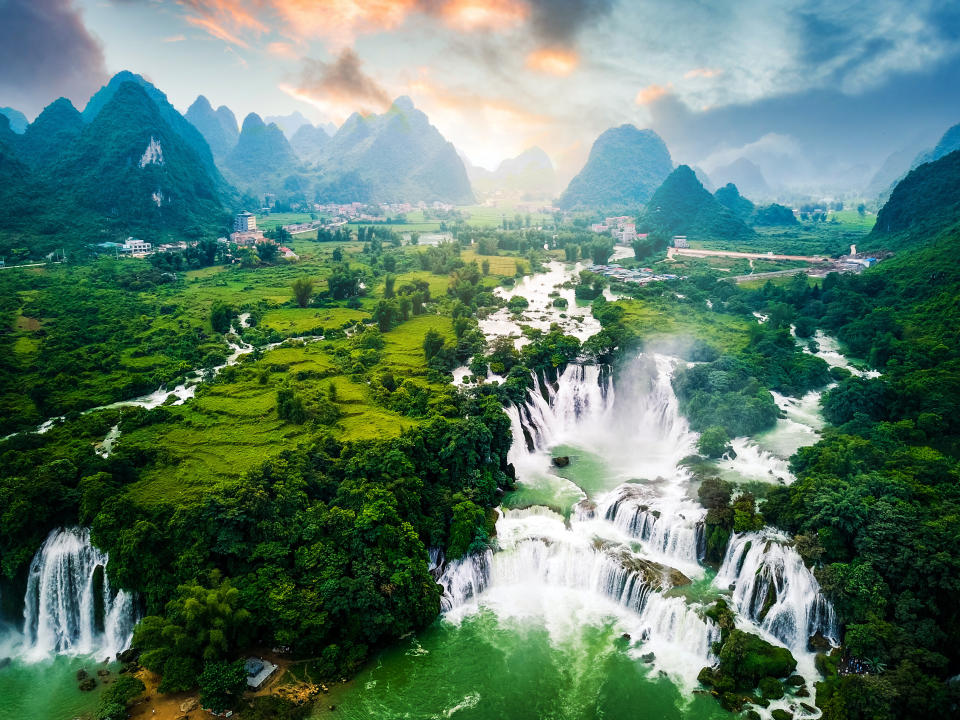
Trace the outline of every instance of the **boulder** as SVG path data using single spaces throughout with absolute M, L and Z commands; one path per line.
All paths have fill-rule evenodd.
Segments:
M 774 720 L 793 720 L 793 714 L 786 710 L 778 708 L 772 711 L 771 715 Z
M 76 674 L 76 678 L 79 683 L 89 677 L 89 672 L 84 668 L 82 668 L 77 670 Z
M 190 712 L 198 707 L 198 702 L 197 698 L 189 698 L 181 703 L 179 707 L 180 712 L 185 714 Z
M 570 456 L 557 456 L 552 458 L 552 462 L 554 466 L 559 467 L 565 467 L 569 466 L 570 462 Z
M 106 668 L 102 668 L 97 670 L 97 675 L 100 677 L 106 677 L 110 675 L 110 670 Z
M 642 655 L 640 659 L 643 662 L 649 664 L 653 663 L 655 659 L 655 654 L 652 652 Z
M 95 679 L 91 677 L 88 677 L 79 682 L 78 687 L 80 691 L 87 692 L 91 691 L 95 689 L 97 685 L 97 683 Z
M 139 658 L 141 654 L 140 649 L 134 648 L 128 648 L 128 649 L 116 654 L 116 659 L 120 662 L 125 664 L 136 662 Z
M 798 687 L 802 686 L 806 683 L 804 679 L 801 675 L 795 674 L 787 678 L 785 681 L 786 684 L 791 686 Z
M 824 637 L 822 633 L 818 631 L 818 632 L 810 637 L 808 643 L 808 649 L 812 652 L 825 652 L 830 650 L 832 646 L 830 642 Z

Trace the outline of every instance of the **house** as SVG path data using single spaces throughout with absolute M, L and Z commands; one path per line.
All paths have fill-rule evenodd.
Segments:
M 119 247 L 119 251 L 125 253 L 129 253 L 132 255 L 144 255 L 150 253 L 152 248 L 152 244 L 147 242 L 142 241 L 132 237 L 128 237 L 124 244 Z
M 249 212 L 245 211 L 236 215 L 234 225 L 234 230 L 240 233 L 256 231 L 256 216 Z
M 677 235 L 673 237 L 672 241 L 675 248 L 688 248 L 690 247 L 686 236 Z
M 266 660 L 254 657 L 248 657 L 245 661 L 244 666 L 247 676 L 247 686 L 255 690 L 263 686 L 267 679 L 276 671 L 278 666 Z

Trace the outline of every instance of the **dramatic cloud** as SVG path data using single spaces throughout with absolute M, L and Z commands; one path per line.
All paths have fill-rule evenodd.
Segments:
M 532 12 L 531 22 L 536 35 L 545 43 L 551 45 L 569 45 L 581 31 L 595 24 L 608 15 L 614 7 L 614 0 L 529 0 Z
M 390 105 L 390 97 L 384 88 L 375 80 L 364 72 L 361 61 L 355 52 L 349 48 L 343 50 L 333 62 L 327 62 L 305 57 L 294 91 L 298 97 L 309 98 L 320 107 L 326 107 L 336 112 L 337 108 L 366 111 L 384 109 Z
M 579 60 L 577 53 L 571 50 L 548 48 L 542 48 L 532 52 L 527 56 L 526 65 L 530 68 L 542 72 L 562 77 L 571 74 L 577 67 Z
M 99 42 L 88 32 L 72 0 L 0 0 L 0 96 L 5 104 L 17 108 L 31 117 L 58 96 L 65 96 L 82 108 L 86 101 L 105 81 L 107 76 L 102 49 Z

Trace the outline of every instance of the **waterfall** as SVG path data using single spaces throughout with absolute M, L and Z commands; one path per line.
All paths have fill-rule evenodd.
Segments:
M 441 598 L 441 611 L 446 612 L 464 605 L 472 599 L 477 597 L 486 587 L 489 582 L 489 569 L 492 556 L 492 551 L 488 549 L 482 553 L 468 555 L 447 565 L 437 581 L 443 588 L 443 594 Z
M 52 531 L 32 561 L 29 572 L 24 611 L 24 638 L 28 657 L 41 658 L 53 654 L 92 655 L 110 657 L 129 646 L 135 621 L 135 614 L 131 595 L 123 590 L 113 593 L 106 573 L 107 555 L 91 545 L 88 529 L 71 528 Z
M 706 511 L 692 502 L 666 503 L 654 495 L 646 487 L 638 485 L 624 485 L 609 495 L 598 509 L 597 513 L 627 535 L 640 541 L 648 552 L 657 557 L 694 565 L 702 558 L 705 549 L 703 523 Z
M 806 653 L 809 638 L 819 632 L 834 644 L 838 642 L 839 631 L 833 607 L 821 594 L 819 584 L 787 537 L 770 529 L 764 531 L 735 535 L 730 539 L 723 563 L 714 582 L 721 587 L 732 586 L 734 603 L 738 611 L 796 652 Z
M 760 480 L 766 482 L 791 484 L 795 479 L 789 468 L 788 461 L 760 447 L 757 443 L 746 437 L 737 437 L 730 442 L 734 452 L 732 457 L 725 455 L 718 463 L 720 468 L 736 474 L 750 480 Z

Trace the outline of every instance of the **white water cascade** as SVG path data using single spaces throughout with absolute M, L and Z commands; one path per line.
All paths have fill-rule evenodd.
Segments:
M 111 657 L 129 646 L 136 617 L 131 595 L 124 590 L 113 593 L 105 570 L 108 557 L 90 543 L 89 529 L 70 528 L 52 531 L 41 548 L 34 557 L 30 567 L 24 608 L 24 654 L 29 659 L 41 659 L 54 654 L 93 655 L 99 658 Z
M 675 359 L 664 356 L 642 356 L 618 376 L 616 392 L 609 368 L 575 363 L 567 366 L 555 381 L 535 375 L 525 403 L 507 408 L 515 438 L 509 456 L 522 487 L 540 487 L 546 477 L 555 482 L 551 504 L 500 510 L 494 550 L 446 564 L 437 580 L 444 589 L 442 604 L 446 619 L 453 622 L 483 606 L 502 618 L 535 616 L 544 619 L 551 631 L 591 622 L 613 622 L 632 639 L 631 653 L 656 656 L 655 666 L 691 686 L 700 667 L 714 661 L 710 645 L 719 638 L 719 629 L 682 596 L 666 597 L 666 592 L 704 574 L 701 565 L 703 508 L 689 497 L 689 474 L 677 464 L 694 450 L 696 437 L 680 414 L 670 381 Z M 569 474 L 557 475 L 550 456 L 556 453 L 570 456 Z
M 819 633 L 834 644 L 838 643 L 839 632 L 833 607 L 821 594 L 819 584 L 787 537 L 768 528 L 763 531 L 731 536 L 725 557 L 715 582 L 720 587 L 733 589 L 732 599 L 739 613 L 749 619 L 796 653 L 806 654 L 808 641 L 812 635 Z

